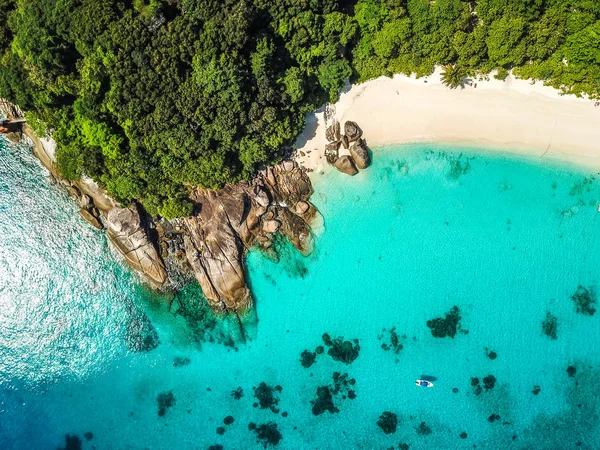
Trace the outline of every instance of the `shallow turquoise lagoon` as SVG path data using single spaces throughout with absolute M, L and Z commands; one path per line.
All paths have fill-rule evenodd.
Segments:
M 600 448 L 600 312 L 591 314 L 600 283 L 600 176 L 590 170 L 487 153 L 483 150 L 420 145 L 375 149 L 373 166 L 353 178 L 334 172 L 316 177 L 313 201 L 322 214 L 313 255 L 305 259 L 284 243 L 279 245 L 279 263 L 255 251 L 248 256 L 248 272 L 255 296 L 257 321 L 246 344 L 231 341 L 233 325 L 215 319 L 204 307 L 196 285 L 176 296 L 149 292 L 109 248 L 103 234 L 92 231 L 77 215 L 76 207 L 59 186 L 53 185 L 25 147 L 0 147 L 0 449 L 55 449 L 80 440 L 83 449 L 205 449 L 220 444 L 225 449 L 263 448 L 265 424 L 275 423 L 281 438 L 275 449 L 385 449 L 405 444 L 411 449 L 535 449 Z M 332 359 L 321 335 L 325 333 L 359 346 L 358 357 L 349 364 Z M 435 338 L 426 322 L 443 317 L 456 305 L 461 319 L 455 337 Z M 334 412 L 312 413 L 319 386 L 329 386 Z M 395 433 L 385 434 L 376 422 L 385 410 L 398 416 Z M 273 404 L 263 409 L 253 390 L 262 382 L 272 388 Z M 314 352 L 318 345 L 325 349 L 307 369 L 300 363 L 302 351 Z M 413 380 L 425 376 L 435 381 L 434 389 L 416 388 Z M 244 397 L 237 399 L 231 393 L 240 387 Z M 545 334 L 550 334 L 554 317 L 556 340 Z M 233 424 L 222 423 L 226 416 L 233 416 Z

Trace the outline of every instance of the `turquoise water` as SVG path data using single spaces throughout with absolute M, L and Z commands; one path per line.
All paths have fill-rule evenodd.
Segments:
M 282 243 L 278 264 L 255 251 L 247 259 L 259 320 L 252 340 L 245 345 L 229 341 L 229 328 L 204 309 L 196 286 L 176 296 L 150 293 L 110 250 L 103 235 L 90 229 L 76 214 L 77 209 L 59 186 L 52 185 L 25 147 L 3 146 L 0 154 L 0 448 L 17 449 L 66 447 L 66 433 L 82 440 L 81 449 L 208 448 L 219 443 L 225 449 L 263 448 L 263 441 L 247 425 L 275 423 L 282 437 L 275 449 L 384 449 L 404 443 L 410 448 L 547 449 L 600 447 L 600 352 L 600 312 L 590 315 L 577 312 L 573 297 L 593 299 L 600 286 L 600 177 L 592 171 L 471 150 L 420 145 L 374 150 L 374 166 L 352 178 L 333 172 L 316 180 L 313 199 L 323 216 L 314 254 L 305 259 Z M 348 365 L 329 356 L 322 334 L 358 341 L 358 356 Z M 333 386 L 333 372 L 349 375 L 332 399 L 337 412 L 312 413 L 318 386 Z M 443 316 L 457 305 L 461 319 L 455 337 L 435 338 L 426 322 Z M 271 387 L 279 403 L 262 409 L 252 390 L 262 382 Z M 376 423 L 385 410 L 397 414 L 396 432 L 386 435 Z M 308 369 L 300 364 L 300 353 L 326 347 Z M 549 338 L 541 328 L 549 312 L 556 320 L 556 339 Z M 416 388 L 414 380 L 425 375 L 435 381 L 434 389 Z M 496 378 L 492 389 L 481 388 L 488 374 Z M 175 399 L 159 414 L 158 395 L 164 400 Z M 381 348 L 390 345 L 396 332 L 398 352 Z M 237 400 L 231 393 L 240 386 L 244 396 Z M 225 426 L 222 419 L 231 415 L 235 422 Z M 470 385 L 476 376 L 480 387 Z

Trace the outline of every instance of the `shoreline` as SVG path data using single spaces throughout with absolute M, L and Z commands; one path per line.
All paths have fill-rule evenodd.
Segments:
M 511 75 L 504 81 L 494 79 L 491 75 L 489 81 L 473 80 L 472 85 L 453 90 L 441 84 L 440 67 L 432 75 L 418 79 L 413 76 L 396 75 L 391 78 L 383 77 L 360 84 L 350 86 L 331 107 L 337 120 L 343 124 L 347 119 L 357 122 L 362 129 L 368 146 L 377 153 L 377 148 L 412 143 L 433 143 L 481 148 L 487 151 L 523 155 L 538 161 L 548 160 L 566 162 L 600 171 L 600 108 L 594 107 L 594 101 L 561 94 L 558 90 L 538 82 L 516 79 Z M 326 126 L 323 109 L 308 115 L 306 128 L 296 142 L 296 161 L 314 173 L 323 172 L 327 165 L 324 156 Z M 349 154 L 342 147 L 340 155 Z

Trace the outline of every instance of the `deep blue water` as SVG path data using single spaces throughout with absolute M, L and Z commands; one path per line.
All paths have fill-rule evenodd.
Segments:
M 248 256 L 248 270 L 259 320 L 248 343 L 231 342 L 234 326 L 213 317 L 204 307 L 198 287 L 193 284 L 177 295 L 152 293 L 131 273 L 108 246 L 104 235 L 91 229 L 77 215 L 77 208 L 60 187 L 53 185 L 26 148 L 4 145 L 0 149 L 0 449 L 53 449 L 66 446 L 65 434 L 76 435 L 84 449 L 206 449 L 219 443 L 225 449 L 263 448 L 263 442 L 249 424 L 276 424 L 281 437 L 276 449 L 384 449 L 404 443 L 412 449 L 506 449 L 600 448 L 600 313 L 579 313 L 574 298 L 595 300 L 600 286 L 600 176 L 586 169 L 524 159 L 477 150 L 425 145 L 375 149 L 373 166 L 353 178 L 334 172 L 316 178 L 313 199 L 324 219 L 316 228 L 316 251 L 306 259 L 282 243 L 278 263 L 255 251 Z M 358 357 L 349 364 L 332 359 L 322 333 L 359 343 Z M 426 322 L 444 316 L 456 305 L 461 318 L 455 337 L 435 338 Z M 318 386 L 329 386 L 335 412 L 312 413 Z M 279 402 L 263 409 L 253 390 L 264 381 Z M 376 423 L 384 410 L 397 415 L 396 432 L 386 435 Z M 325 350 L 308 369 L 299 363 L 302 351 L 314 352 L 320 344 Z M 416 388 L 414 380 L 425 375 L 435 380 L 433 389 Z M 556 340 L 545 334 L 541 323 L 555 317 Z M 172 404 L 160 412 L 159 395 Z M 237 399 L 231 393 L 240 387 L 244 397 Z M 235 421 L 225 426 L 223 419 L 230 414 Z

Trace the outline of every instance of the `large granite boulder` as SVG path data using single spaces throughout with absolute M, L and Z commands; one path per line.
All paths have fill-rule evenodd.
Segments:
M 339 152 L 340 142 L 338 141 L 334 141 L 336 142 L 331 142 L 326 145 L 325 150 L 325 157 L 328 163 L 333 165 L 338 158 L 339 156 Z
M 371 162 L 370 157 L 363 139 L 359 137 L 352 145 L 350 149 L 350 153 L 358 169 L 364 169 L 368 167 Z
M 198 205 L 196 214 L 183 220 L 186 230 L 184 240 L 187 259 L 195 274 L 212 309 L 218 312 L 245 313 L 252 304 L 252 297 L 245 280 L 244 257 L 247 249 L 256 245 L 265 250 L 270 247 L 275 234 L 281 233 L 303 253 L 307 255 L 312 249 L 312 235 L 308 223 L 314 210 L 308 201 L 312 193 L 312 187 L 306 172 L 299 167 L 295 161 L 285 161 L 277 165 L 269 167 L 259 173 L 253 180 L 226 186 L 218 191 L 197 188 L 191 196 Z
M 347 174 L 352 176 L 358 173 L 358 171 L 351 156 L 344 155 L 339 158 L 335 161 L 335 166 L 339 171 Z
M 334 120 L 332 124 L 326 130 L 326 139 L 330 142 L 339 141 L 340 139 L 340 125 L 338 121 Z
M 151 283 L 157 287 L 161 287 L 168 281 L 168 276 L 163 263 L 155 247 L 149 239 L 145 228 L 142 222 L 139 212 L 135 206 L 130 208 L 114 208 L 109 211 L 106 219 L 107 235 L 110 240 L 118 251 L 122 254 L 129 265 L 136 270 L 144 274 Z
M 347 137 L 349 141 L 349 142 L 353 142 L 360 138 L 362 135 L 362 131 L 356 122 L 351 121 L 347 121 L 344 125 L 344 133 Z

